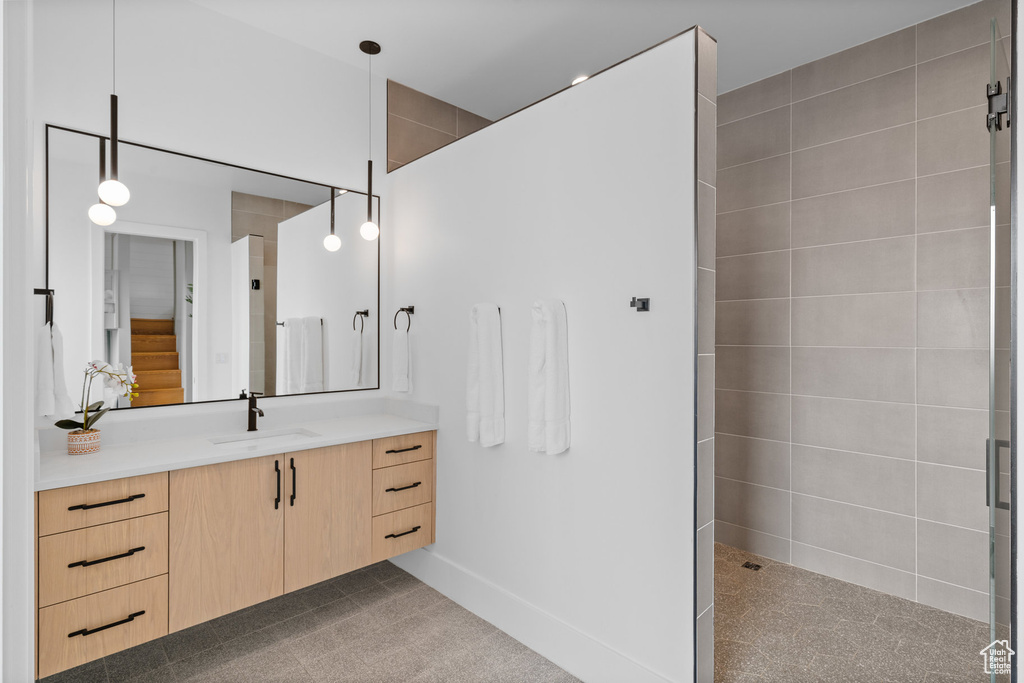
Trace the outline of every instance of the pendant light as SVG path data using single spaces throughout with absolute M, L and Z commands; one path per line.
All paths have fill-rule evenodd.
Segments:
M 336 188 L 331 187 L 330 212 L 330 234 L 324 237 L 323 244 L 325 249 L 330 252 L 334 252 L 339 250 L 342 244 L 341 240 L 335 233 L 335 198 L 337 194 Z
M 100 198 L 107 204 L 115 207 L 125 205 L 131 197 L 128 188 L 118 180 L 118 105 L 116 91 L 116 0 L 112 0 L 112 93 L 110 97 L 110 134 L 111 156 L 111 169 L 110 178 L 105 180 L 99 185 L 98 191 Z
M 102 199 L 88 209 L 88 216 L 93 223 L 100 226 L 108 226 L 112 224 L 116 221 L 116 211 Z M 99 174 L 100 186 L 106 179 L 106 146 L 103 138 L 99 138 Z
M 362 41 L 359 46 L 361 51 L 368 55 L 368 166 L 367 199 L 367 216 L 366 221 L 360 228 L 360 235 L 366 240 L 371 241 L 378 238 L 380 231 L 378 225 L 373 221 L 372 214 L 373 195 L 372 188 L 373 165 L 372 158 L 372 56 L 381 53 L 381 46 L 373 41 Z

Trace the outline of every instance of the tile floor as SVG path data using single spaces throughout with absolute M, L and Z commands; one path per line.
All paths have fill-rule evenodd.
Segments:
M 579 683 L 577 679 L 506 634 L 387 561 L 266 602 L 44 679 L 45 683 L 164 683 L 175 682 L 232 683 L 283 682 L 422 683 L 500 682 Z
M 990 680 L 983 672 L 980 650 L 990 643 L 988 625 L 768 559 L 715 543 L 715 683 L 777 682 L 782 683 L 978 683 Z M 747 561 L 763 565 L 759 572 L 741 567 Z

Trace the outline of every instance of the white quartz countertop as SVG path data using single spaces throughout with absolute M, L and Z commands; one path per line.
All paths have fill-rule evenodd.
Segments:
M 191 435 L 174 438 L 105 444 L 99 453 L 69 457 L 65 451 L 41 451 L 36 486 L 37 491 L 270 455 L 438 429 L 436 422 L 426 422 L 386 413 L 376 413 L 336 417 L 306 422 L 293 422 L 286 426 L 247 433 L 244 429 L 214 434 Z M 259 438 L 245 440 L 232 440 L 251 436 Z

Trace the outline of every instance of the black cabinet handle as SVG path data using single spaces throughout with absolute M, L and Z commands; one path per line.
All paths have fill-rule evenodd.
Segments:
M 274 504 L 275 509 L 279 509 L 279 505 L 281 501 L 281 471 L 279 465 L 279 461 L 275 460 L 275 469 L 277 481 L 277 492 Z
M 96 560 L 88 561 L 80 561 L 69 564 L 67 568 L 82 567 L 87 567 L 103 563 L 114 560 L 133 556 L 136 553 L 145 550 L 145 546 L 134 548 L 124 553 Z
M 408 448 L 387 450 L 385 453 L 388 454 L 394 454 L 412 451 L 422 448 L 422 445 L 419 444 Z
M 414 533 L 420 530 L 421 526 L 416 526 L 408 531 L 396 534 L 389 534 L 384 537 L 385 539 L 394 538 L 399 538 L 399 537 Z
M 290 465 L 292 473 L 292 492 L 290 498 L 290 505 L 294 506 L 295 501 L 296 497 L 296 469 L 294 461 L 294 458 L 290 458 Z
M 414 488 L 420 486 L 422 482 L 415 482 L 415 483 L 407 486 L 399 487 L 394 487 L 386 489 L 385 492 L 397 492 Z
M 135 494 L 123 499 L 94 504 L 81 504 L 68 507 L 68 511 L 81 510 L 88 510 L 113 505 L 132 502 L 137 499 L 144 498 L 146 494 L 143 493 L 139 494 Z
M 115 622 L 93 629 L 84 629 L 67 634 L 69 638 L 80 635 L 83 636 L 87 636 L 104 630 L 131 622 L 136 618 L 145 614 L 145 610 L 130 614 L 126 619 Z

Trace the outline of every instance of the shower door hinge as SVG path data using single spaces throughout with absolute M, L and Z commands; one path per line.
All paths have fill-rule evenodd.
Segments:
M 988 113 L 986 119 L 986 124 L 989 131 L 996 130 L 1002 130 L 1002 115 L 1006 115 L 1006 124 L 1008 128 L 1010 124 L 1009 97 L 1010 85 L 1010 77 L 1007 77 L 1007 92 L 1002 91 L 1001 82 L 998 81 L 994 84 L 987 84 Z

